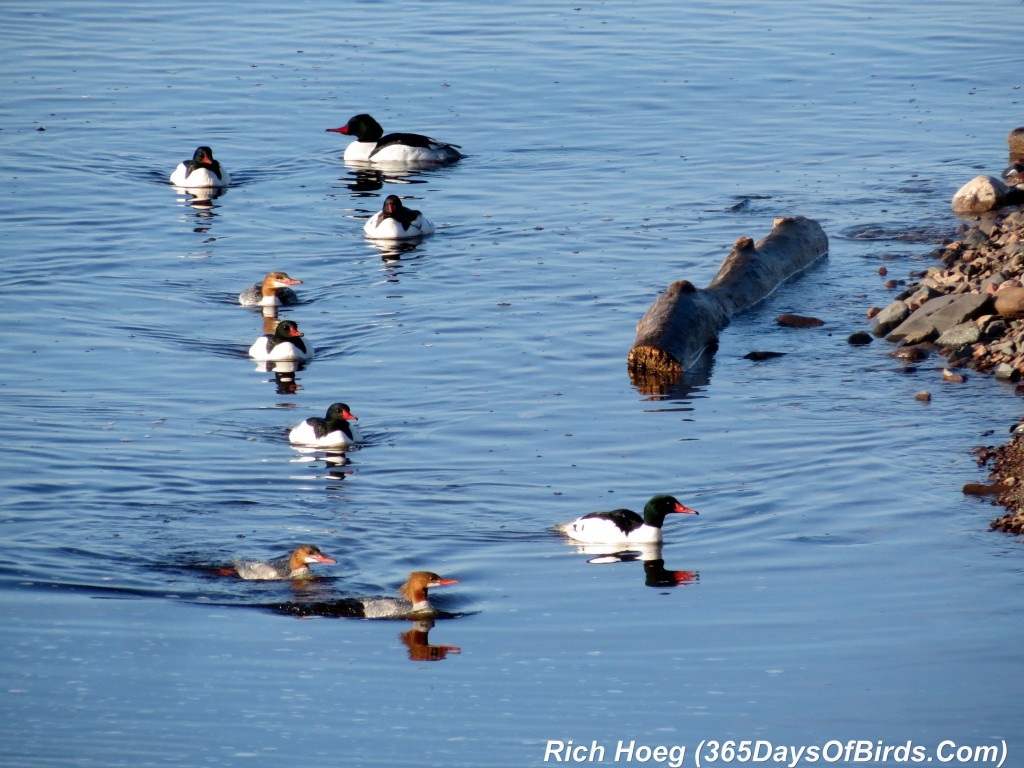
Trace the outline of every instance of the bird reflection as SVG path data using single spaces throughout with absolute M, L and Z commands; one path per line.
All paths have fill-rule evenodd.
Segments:
M 277 393 L 283 395 L 295 394 L 299 388 L 297 373 L 305 368 L 305 364 L 293 361 L 261 361 L 256 363 L 255 371 L 267 373 L 268 371 L 273 373 Z
M 189 205 L 201 212 L 209 212 L 214 206 L 213 201 L 225 194 L 228 190 L 225 188 L 205 188 L 201 187 L 193 188 L 186 188 L 172 185 L 172 187 L 182 200 Z
M 348 189 L 360 196 L 371 197 L 377 191 L 382 189 L 387 179 L 383 171 L 371 169 L 352 169 L 348 171 L 347 176 L 340 179 Z
M 387 183 L 394 184 L 422 184 L 427 182 L 427 178 L 418 178 L 421 174 L 415 171 L 403 172 L 394 170 L 386 171 L 380 169 L 351 165 L 347 165 L 348 169 L 347 174 L 339 179 L 347 188 L 360 197 L 377 197 L 376 193 Z
M 589 556 L 587 562 L 594 565 L 639 561 L 643 562 L 645 586 L 660 588 L 695 583 L 699 581 L 699 572 L 687 570 L 671 570 L 666 568 L 662 553 L 662 544 L 632 544 L 626 549 L 618 548 L 622 545 L 606 544 L 581 544 L 575 543 L 574 548 L 577 553 Z
M 347 454 L 343 450 L 332 449 L 328 450 L 302 447 L 295 447 L 302 454 L 297 458 L 291 460 L 295 462 L 313 462 L 308 466 L 314 466 L 316 462 L 320 460 L 324 461 L 324 474 L 321 478 L 340 482 L 350 475 L 355 474 L 356 470 Z M 337 489 L 339 486 L 327 485 L 328 488 Z
M 368 238 L 367 241 L 371 244 L 380 252 L 382 261 L 389 263 L 402 260 L 403 255 L 411 254 L 417 250 L 417 248 L 424 238 L 422 237 L 399 241 L 391 240 L 372 239 Z
M 408 658 L 412 661 L 437 661 L 445 659 L 448 653 L 456 654 L 461 653 L 461 648 L 457 646 L 445 645 L 437 645 L 429 643 L 429 632 L 434 626 L 434 620 L 427 619 L 412 622 L 412 628 L 399 634 L 399 638 L 408 650 Z

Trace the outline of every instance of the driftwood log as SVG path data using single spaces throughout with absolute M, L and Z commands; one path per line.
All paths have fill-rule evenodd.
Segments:
M 686 280 L 674 281 L 649 309 L 637 326 L 637 336 L 628 358 L 628 367 L 635 384 L 639 380 L 647 390 L 653 378 L 664 382 L 675 381 L 699 359 L 704 351 L 715 346 L 720 330 L 726 326 L 733 315 L 752 306 L 767 296 L 782 282 L 828 252 L 828 238 L 820 225 L 814 220 L 803 217 L 776 218 L 771 232 L 756 244 L 748 237 L 738 239 L 713 280 L 705 289 L 698 289 Z

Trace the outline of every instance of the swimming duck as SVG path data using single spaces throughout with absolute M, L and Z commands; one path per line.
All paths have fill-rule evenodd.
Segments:
M 270 561 L 248 560 L 236 560 L 233 565 L 234 572 L 243 579 L 250 580 L 264 580 L 307 579 L 313 577 L 313 573 L 308 566 L 313 563 L 337 563 L 335 560 L 323 554 L 319 548 L 314 545 L 299 545 L 289 556 Z
M 290 320 L 284 320 L 277 324 L 274 334 L 265 334 L 259 337 L 251 346 L 249 350 L 250 357 L 262 362 L 280 362 L 284 361 L 305 362 L 313 357 L 313 347 L 304 341 L 296 323 Z
M 345 135 L 353 136 L 357 139 L 347 146 L 344 155 L 345 162 L 365 162 L 391 165 L 432 166 L 456 162 L 463 157 L 459 146 L 437 141 L 424 135 L 409 133 L 393 133 L 385 135 L 379 123 L 367 113 L 353 116 L 343 127 L 325 129 L 329 132 L 335 132 Z
M 348 597 L 330 601 L 316 602 L 290 602 L 271 606 L 274 610 L 300 617 L 314 616 L 377 619 L 423 619 L 439 615 L 439 611 L 429 602 L 427 589 L 459 583 L 458 580 L 443 578 L 436 573 L 425 571 L 414 571 L 399 589 L 402 598 L 378 597 Z
M 405 207 L 398 195 L 388 195 L 385 199 L 381 211 L 368 219 L 364 226 L 364 233 L 370 238 L 401 240 L 432 234 L 434 230 L 433 224 L 423 216 L 420 211 Z
M 289 431 L 289 441 L 295 445 L 325 448 L 348 448 L 358 443 L 361 437 L 351 424 L 349 420 L 358 420 L 345 403 L 333 403 L 327 410 L 324 418 L 312 417 L 306 419 Z
M 253 284 L 240 293 L 238 299 L 240 304 L 244 306 L 277 306 L 298 304 L 299 299 L 295 292 L 290 286 L 301 284 L 301 280 L 294 279 L 284 272 L 277 271 L 268 273 L 262 282 Z
M 213 157 L 211 147 L 201 146 L 195 150 L 192 160 L 180 162 L 170 176 L 170 183 L 175 186 L 186 188 L 217 188 L 229 186 L 230 180 L 229 175 Z
M 444 578 L 435 573 L 426 571 L 413 571 L 405 582 L 399 587 L 400 599 L 390 598 L 363 598 L 364 618 L 402 618 L 411 616 L 422 617 L 436 614 L 437 610 L 429 601 L 428 588 L 457 584 L 459 580 Z
M 659 542 L 662 540 L 662 526 L 666 515 L 671 513 L 698 514 L 698 512 L 685 506 L 672 496 L 660 494 L 652 497 L 645 506 L 643 517 L 629 509 L 618 509 L 607 512 L 593 512 L 566 523 L 556 525 L 554 529 L 577 541 L 600 544 L 625 542 L 643 544 Z

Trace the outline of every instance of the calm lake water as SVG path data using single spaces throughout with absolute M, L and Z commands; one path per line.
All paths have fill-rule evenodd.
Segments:
M 905 370 L 884 343 L 849 347 L 869 308 L 892 300 L 877 267 L 899 279 L 933 264 L 928 253 L 957 227 L 948 199 L 965 180 L 1006 165 L 1006 133 L 1021 122 L 1020 1 L 907 3 L 481 3 L 251 2 L 228 11 L 208 4 L 73 3 L 5 3 L 0 70 L 7 366 L 0 381 L 5 446 L 0 587 L 8 618 L 0 629 L 0 764 L 24 766 L 541 766 L 551 741 L 607 747 L 590 764 L 669 765 L 651 753 L 615 754 L 617 742 L 685 749 L 684 766 L 705 738 L 813 747 L 850 739 L 921 747 L 940 765 L 984 765 L 970 749 L 1004 743 L 1012 766 L 1024 751 L 1017 718 L 1024 552 L 1018 540 L 986 531 L 997 510 L 959 490 L 984 476 L 970 448 L 1003 442 L 1021 412 L 1011 387 L 974 375 L 961 387 L 941 383 L 939 359 Z M 707 283 L 738 236 L 764 237 L 779 214 L 816 217 L 830 234 L 831 254 L 725 330 L 708 376 L 658 396 L 634 386 L 625 368 L 637 321 L 672 279 Z M 590 510 L 641 506 L 657 492 L 675 493 L 701 516 L 668 519 L 664 549 L 611 562 L 565 543 L 548 528 Z M 318 352 L 290 386 L 246 358 L 264 322 L 234 297 L 272 268 L 302 279 L 302 304 L 289 310 Z M 324 132 L 368 111 L 389 130 L 424 132 L 461 145 L 468 158 L 451 168 L 406 174 L 358 175 L 340 160 L 347 138 Z M 266 604 L 392 593 L 408 571 L 424 567 L 460 581 L 435 595 L 452 617 L 425 628 L 404 621 L 302 620 L 265 610 Z M 369 442 L 343 466 L 290 448 L 286 429 L 340 399 L 351 405 Z M 216 578 L 209 569 L 238 557 L 276 557 L 310 541 L 338 560 L 307 587 Z M 362 222 L 393 192 L 427 213 L 439 231 L 413 249 L 387 254 L 362 238 Z M 175 193 L 165 177 L 200 144 L 209 144 L 237 183 L 210 204 Z M 819 330 L 781 330 L 773 321 L 783 311 L 824 318 Z M 688 584 L 665 586 L 660 569 L 694 572 Z M 743 359 L 753 349 L 786 353 L 762 364 Z M 828 764 L 905 765 L 895 756 Z

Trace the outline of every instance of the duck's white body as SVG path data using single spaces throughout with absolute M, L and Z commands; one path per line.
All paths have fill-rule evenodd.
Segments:
M 618 509 L 607 512 L 595 512 L 587 514 L 567 523 L 556 525 L 555 529 L 576 541 L 591 544 L 627 544 L 648 545 L 662 542 L 662 525 L 666 515 L 672 513 L 697 514 L 696 510 L 685 507 L 672 496 L 656 495 L 645 504 L 643 517 L 629 509 Z
M 306 362 L 312 359 L 314 350 L 311 344 L 304 342 L 305 350 L 290 341 L 280 342 L 270 347 L 271 335 L 265 334 L 256 340 L 249 349 L 249 356 L 260 362 Z
M 170 183 L 176 187 L 185 188 L 223 188 L 230 185 L 230 175 L 213 156 L 212 150 L 205 146 L 200 146 L 196 150 L 191 160 L 184 161 L 178 164 L 170 176 Z
M 357 428 L 350 420 L 358 420 L 345 403 L 335 403 L 328 408 L 325 418 L 313 417 L 306 419 L 289 431 L 289 441 L 294 445 L 305 447 L 340 449 L 347 449 L 357 445 L 363 440 Z
M 434 225 L 420 213 L 407 225 L 382 211 L 370 217 L 364 225 L 364 232 L 366 236 L 375 239 L 397 240 L 410 239 L 429 235 L 434 232 Z
M 260 362 L 306 362 L 312 358 L 314 351 L 312 345 L 305 341 L 295 322 L 290 320 L 284 320 L 277 324 L 274 334 L 265 334 L 259 337 L 249 348 L 249 356 Z
M 582 517 L 571 522 L 558 525 L 556 529 L 577 541 L 593 544 L 617 544 L 624 543 L 647 544 L 654 544 L 662 541 L 662 529 L 640 523 L 638 527 L 628 531 L 624 531 L 612 520 Z
M 220 175 L 207 168 L 197 168 L 190 171 L 187 162 L 181 162 L 170 175 L 170 183 L 175 186 L 187 189 L 192 188 L 223 188 L 230 186 L 230 177 L 227 171 L 222 170 Z
M 461 154 L 450 145 L 431 140 L 426 146 L 414 146 L 409 144 L 397 143 L 382 145 L 377 142 L 354 141 L 346 147 L 343 158 L 346 163 L 367 163 L 390 166 L 421 167 L 447 164 L 461 158 Z
M 294 445 L 324 448 L 349 448 L 359 445 L 362 441 L 358 428 L 353 425 L 349 427 L 352 434 L 348 435 L 342 429 L 336 429 L 320 436 L 308 419 L 289 431 L 289 441 Z

